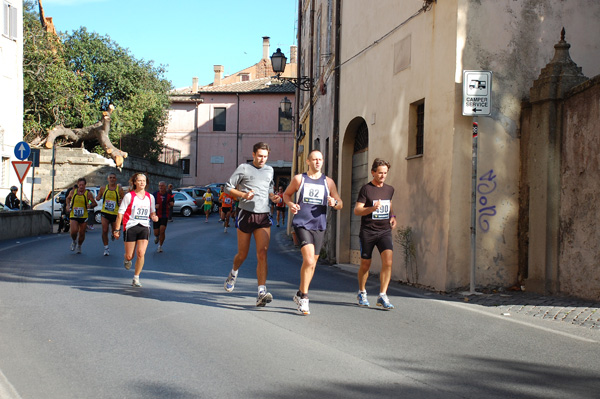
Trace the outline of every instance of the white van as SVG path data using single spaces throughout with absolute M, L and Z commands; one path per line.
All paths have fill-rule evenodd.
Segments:
M 53 218 L 55 220 L 59 220 L 61 216 L 62 205 L 65 199 L 66 193 L 68 189 L 63 189 L 52 198 L 54 199 L 45 201 L 33 207 L 34 210 L 43 210 L 49 214 L 51 213 L 52 203 L 54 207 L 54 211 Z M 98 201 L 98 205 L 94 209 L 95 215 L 95 223 L 101 224 L 101 219 L 102 199 Z M 86 187 L 86 189 L 90 191 L 95 199 L 100 189 L 101 188 L 92 186 L 93 187 Z

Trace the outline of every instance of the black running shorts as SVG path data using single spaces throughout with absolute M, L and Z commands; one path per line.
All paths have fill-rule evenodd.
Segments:
M 301 247 L 310 244 L 314 245 L 314 254 L 318 256 L 320 255 L 320 252 L 323 245 L 325 232 L 324 230 L 308 230 L 302 227 L 293 227 Z
M 245 233 L 251 233 L 255 230 L 261 228 L 271 228 L 272 222 L 269 213 L 254 213 L 246 210 L 240 209 L 237 218 L 237 226 L 239 230 Z
M 361 251 L 361 259 L 371 259 L 373 250 L 376 245 L 380 253 L 386 250 L 393 250 L 393 245 L 392 232 L 393 231 L 389 230 L 382 233 L 378 233 L 368 232 L 361 231 L 359 235 Z
M 124 242 L 135 242 L 141 240 L 148 240 L 150 231 L 148 227 L 138 224 L 124 231 Z

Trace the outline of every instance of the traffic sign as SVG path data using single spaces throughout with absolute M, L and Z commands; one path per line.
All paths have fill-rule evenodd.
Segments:
M 39 167 L 40 155 L 40 149 L 38 148 L 32 148 L 30 154 L 27 159 L 27 160 L 32 161 L 32 167 Z
M 29 144 L 23 141 L 21 141 L 15 146 L 14 153 L 17 159 L 21 160 L 22 161 L 28 158 L 30 154 L 31 150 Z
M 465 70 L 463 73 L 463 105 L 462 114 L 466 116 L 491 116 L 491 111 L 492 76 L 492 71 L 477 71 Z
M 31 166 L 32 162 L 30 161 L 12 161 L 13 167 L 18 177 L 20 183 L 22 184 Z

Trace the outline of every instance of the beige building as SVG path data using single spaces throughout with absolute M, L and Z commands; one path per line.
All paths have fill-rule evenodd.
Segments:
M 328 151 L 334 150 L 339 128 L 339 151 L 327 158 L 333 162 L 339 156 L 337 183 L 346 206 L 337 216 L 335 246 L 337 262 L 358 264 L 358 219 L 351 216 L 358 188 L 370 179 L 370 165 L 376 157 L 387 159 L 392 165 L 387 182 L 396 188 L 393 204 L 400 230 L 411 229 L 414 257 L 404 255 L 398 241 L 394 255 L 393 278 L 441 290 L 469 287 L 471 264 L 471 231 L 472 117 L 462 115 L 463 70 L 490 70 L 493 74 L 491 117 L 479 117 L 477 192 L 476 287 L 507 286 L 519 283 L 518 268 L 518 240 L 521 102 L 529 97 L 529 90 L 543 67 L 551 60 L 563 26 L 571 47 L 571 56 L 587 77 L 599 74 L 600 3 L 594 0 L 570 2 L 551 0 L 540 2 L 518 1 L 432 0 L 372 1 L 367 8 L 361 0 L 302 1 L 299 40 L 300 73 L 313 77 L 313 102 L 300 94 L 300 124 L 305 136 L 298 147 L 316 148 L 329 138 Z M 332 61 L 339 73 L 339 96 L 330 98 L 330 106 L 324 101 L 335 86 L 328 64 L 330 57 L 321 38 L 318 49 L 305 47 L 308 37 L 321 34 L 331 23 L 324 22 L 328 7 L 332 7 L 335 27 L 335 10 L 340 9 L 339 61 Z M 322 77 L 326 85 L 325 94 L 320 93 Z M 374 271 L 379 267 L 379 259 L 374 257 Z

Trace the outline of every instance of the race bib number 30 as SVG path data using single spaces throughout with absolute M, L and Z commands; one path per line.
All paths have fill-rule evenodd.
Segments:
M 381 204 L 379 208 L 375 211 L 372 214 L 372 218 L 376 220 L 382 220 L 389 219 L 390 217 L 391 200 L 381 200 Z
M 322 185 L 309 183 L 305 183 L 304 186 L 303 199 L 303 203 L 307 204 L 318 205 L 324 204 L 323 203 L 325 191 L 325 187 Z

